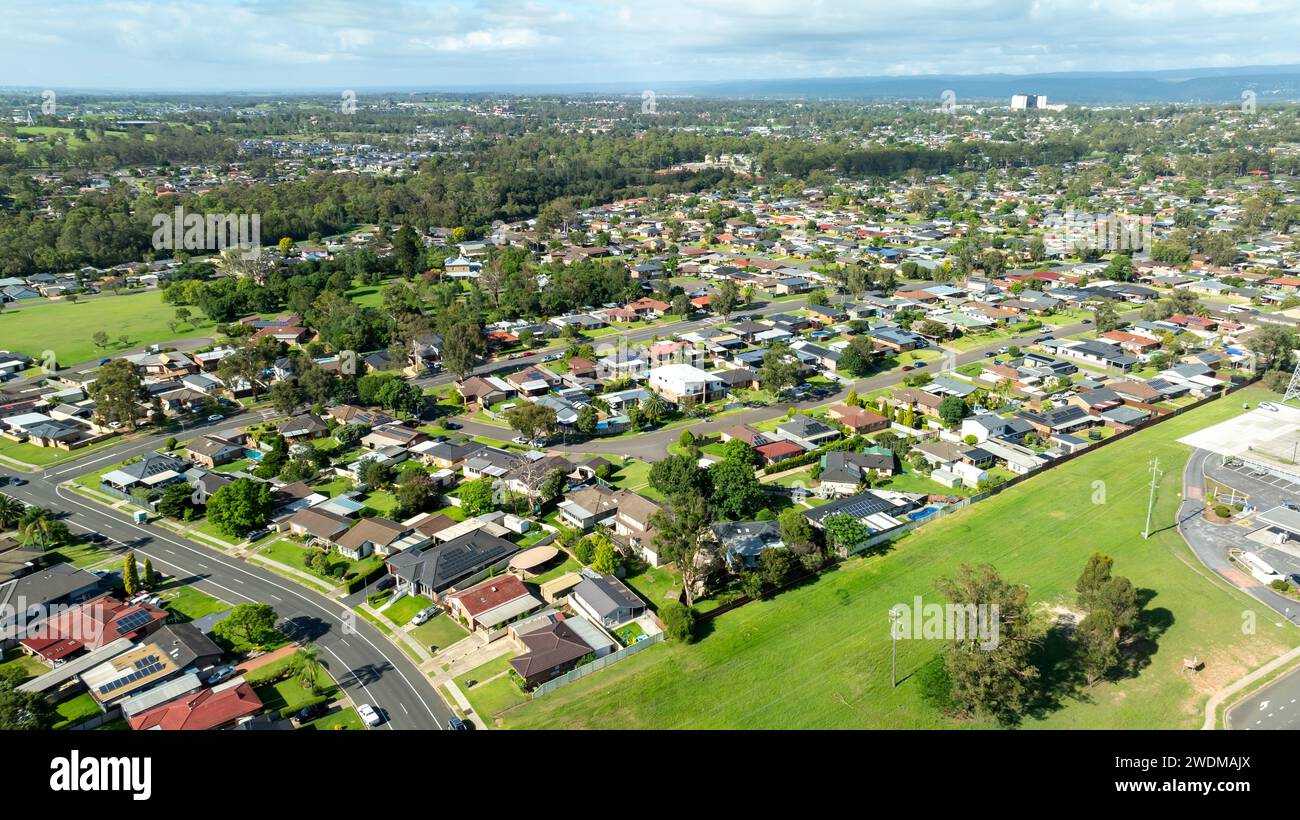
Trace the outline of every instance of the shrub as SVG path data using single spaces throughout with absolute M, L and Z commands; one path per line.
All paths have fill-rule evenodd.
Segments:
M 1232 511 L 1227 505 L 1219 504 L 1214 507 L 1214 512 L 1217 517 L 1226 519 L 1231 517 Z
M 1287 581 L 1283 579 L 1276 579 L 1269 583 L 1273 589 L 1280 592 L 1287 592 L 1289 589 L 1289 585 Z
M 693 642 L 695 635 L 695 613 L 693 609 L 680 602 L 674 601 L 664 605 L 658 613 L 670 638 L 686 643 Z

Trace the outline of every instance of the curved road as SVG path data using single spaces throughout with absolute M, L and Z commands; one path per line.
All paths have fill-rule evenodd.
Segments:
M 332 675 L 356 703 L 373 703 L 388 716 L 381 729 L 443 729 L 454 714 L 435 692 L 427 676 L 379 631 L 342 604 L 262 568 L 231 557 L 158 526 L 136 524 L 118 512 L 90 501 L 58 483 L 95 470 L 94 462 L 125 458 L 123 449 L 108 456 L 52 470 L 46 474 L 28 475 L 27 485 L 6 487 L 6 492 L 24 502 L 70 514 L 67 522 L 75 530 L 89 530 L 104 533 L 118 553 L 133 550 L 161 569 L 229 603 L 258 602 L 272 605 L 281 618 L 280 629 L 296 640 L 311 641 L 320 648 Z M 154 437 L 133 443 L 129 449 L 135 452 L 158 444 Z M 17 475 L 14 471 L 0 470 L 0 475 Z

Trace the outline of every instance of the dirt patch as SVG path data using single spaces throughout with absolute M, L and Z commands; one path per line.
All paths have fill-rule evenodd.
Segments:
M 1253 641 L 1245 645 L 1234 645 L 1231 649 L 1213 651 L 1198 656 L 1204 667 L 1195 673 L 1182 669 L 1182 658 L 1172 658 L 1167 661 L 1173 668 L 1173 672 L 1184 676 L 1191 686 L 1192 695 L 1183 702 L 1182 709 L 1186 714 L 1202 714 L 1206 698 L 1225 688 L 1286 651 L 1288 647 L 1272 641 Z

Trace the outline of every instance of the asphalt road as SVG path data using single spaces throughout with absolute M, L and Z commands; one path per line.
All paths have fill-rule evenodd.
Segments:
M 131 549 L 139 556 L 150 558 L 155 567 L 229 603 L 257 602 L 271 604 L 282 619 L 279 627 L 295 640 L 310 641 L 320 648 L 331 673 L 356 704 L 371 703 L 388 716 L 381 729 L 443 729 L 453 715 L 426 678 L 407 657 L 375 628 L 343 605 L 262 568 L 233 558 L 160 527 L 136 524 L 120 513 L 101 506 L 57 484 L 98 468 L 89 460 L 48 476 L 24 475 L 27 485 L 6 487 L 7 493 L 25 502 L 65 513 L 73 531 L 97 531 L 111 540 L 111 547 L 122 554 Z M 97 460 L 125 458 L 124 450 L 115 450 L 112 455 Z M 135 442 L 131 449 L 144 449 L 150 442 Z M 18 475 L 12 471 L 0 470 L 0 475 Z
M 1225 716 L 1225 728 L 1232 730 L 1291 730 L 1300 729 L 1300 674 L 1291 673 L 1265 687 L 1228 710 Z

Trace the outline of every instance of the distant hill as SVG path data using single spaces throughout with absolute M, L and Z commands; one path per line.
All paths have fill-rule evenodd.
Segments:
M 1260 102 L 1300 101 L 1300 65 L 1252 67 L 1191 69 L 1145 72 L 1085 72 L 1026 75 L 991 74 L 985 75 L 941 75 L 889 77 L 817 78 L 773 80 L 750 80 L 672 84 L 678 89 L 703 96 L 805 98 L 872 100 L 938 100 L 943 92 L 950 89 L 961 100 L 1002 100 L 1021 92 L 1048 96 L 1050 103 L 1100 104 L 1150 102 L 1183 103 L 1206 103 L 1239 101 L 1244 90 L 1253 90 Z

